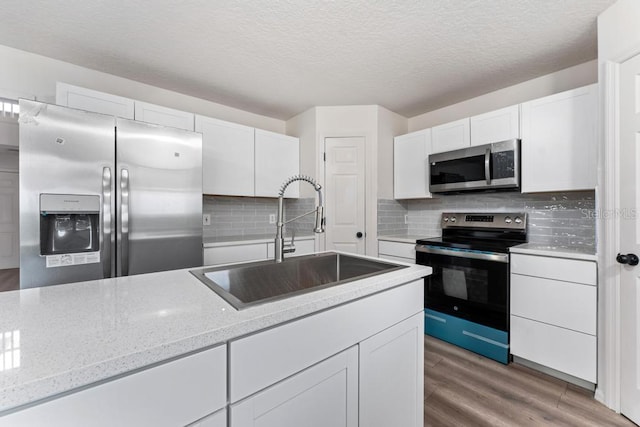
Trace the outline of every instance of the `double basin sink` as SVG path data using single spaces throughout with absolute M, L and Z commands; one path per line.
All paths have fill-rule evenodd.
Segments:
M 286 258 L 281 264 L 270 261 L 262 261 L 232 266 L 202 268 L 190 271 L 193 275 L 238 310 L 252 306 L 334 286 L 348 282 L 406 268 L 406 266 L 332 252 L 324 252 L 310 255 Z

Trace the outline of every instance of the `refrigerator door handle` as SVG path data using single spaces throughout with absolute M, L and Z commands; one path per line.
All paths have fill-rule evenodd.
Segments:
M 102 202 L 103 200 L 102 213 L 103 223 L 101 229 L 101 247 L 103 271 L 103 278 L 108 278 L 112 277 L 111 262 L 112 250 L 111 246 L 112 242 L 111 236 L 112 230 L 112 212 L 111 208 L 112 192 L 112 179 L 111 168 L 107 167 L 104 167 L 102 177 Z
M 119 222 L 120 224 L 120 231 L 119 235 L 121 246 L 120 256 L 121 274 L 123 276 L 128 276 L 129 268 L 129 200 L 130 196 L 129 189 L 129 172 L 126 168 L 121 170 L 120 189 L 120 209 L 121 217 Z

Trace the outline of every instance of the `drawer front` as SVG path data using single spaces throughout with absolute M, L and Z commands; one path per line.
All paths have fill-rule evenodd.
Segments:
M 358 300 L 349 304 L 344 305 L 237 340 L 230 343 L 230 399 L 232 403 L 269 386 L 362 341 L 378 332 L 422 311 L 423 303 L 423 279 Z M 353 319 L 362 319 L 354 323 Z
M 415 243 L 407 243 L 384 241 L 379 241 L 379 255 L 389 255 L 398 257 L 411 259 L 415 261 Z
M 315 240 L 295 240 L 294 243 L 296 250 L 294 253 L 284 254 L 285 257 L 311 254 L 315 252 Z M 273 259 L 275 254 L 274 243 L 267 243 L 267 259 Z M 290 239 L 284 241 L 286 243 L 290 242 Z
M 511 315 L 510 337 L 511 341 L 511 354 L 587 381 L 592 383 L 596 383 L 596 360 L 597 342 L 595 336 L 581 333 L 558 327 Z
M 0 426 L 10 426 L 15 427 L 43 425 L 78 426 L 132 426 L 136 425 L 169 426 L 185 425 L 201 419 L 226 405 L 226 372 L 227 366 L 226 345 L 218 347 L 198 353 L 52 400 L 0 418 Z
M 204 265 L 214 265 L 250 261 L 259 260 L 263 260 L 267 258 L 267 246 L 264 242 L 259 244 L 240 245 L 213 247 L 204 249 Z
M 597 309 L 597 290 L 595 286 L 553 280 L 536 277 L 511 274 L 511 314 L 593 335 L 596 335 Z
M 569 259 L 529 255 L 515 254 L 511 254 L 511 272 L 526 275 L 585 284 L 595 286 L 597 283 L 597 278 L 596 263 L 591 261 L 573 260 Z
M 415 264 L 415 259 L 406 258 L 389 255 L 379 254 L 379 258 L 393 262 L 399 262 L 406 263 Z

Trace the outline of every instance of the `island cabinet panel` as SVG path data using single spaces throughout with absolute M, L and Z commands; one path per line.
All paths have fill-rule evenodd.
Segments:
M 148 103 L 139 101 L 135 101 L 135 120 L 154 124 L 182 129 L 189 131 L 194 131 L 194 114 Z
M 233 403 L 276 383 L 338 353 L 423 310 L 423 279 L 343 305 L 245 338 L 229 342 L 229 355 L 231 362 L 229 368 L 229 400 Z
M 101 427 L 124 426 L 165 426 L 170 427 L 186 425 L 197 421 L 225 407 L 226 403 L 226 381 L 227 357 L 226 344 L 207 350 L 147 369 L 70 394 L 5 416 L 0 418 L 0 427 L 62 426 L 66 427 L 83 426 Z
M 423 427 L 423 403 L 424 391 L 423 386 L 424 364 L 424 314 L 420 313 L 362 342 L 359 347 L 360 353 L 359 365 L 360 379 L 359 387 L 360 427 L 385 427 L 390 426 Z
M 358 348 L 354 346 L 250 397 L 232 406 L 230 410 L 230 427 L 294 427 L 301 426 L 318 427 L 335 426 L 358 427 Z
M 226 408 L 219 411 L 193 423 L 188 425 L 187 427 L 227 427 L 227 410 Z
M 135 100 L 119 96 L 58 82 L 56 86 L 56 104 L 72 108 L 120 117 L 133 120 L 135 108 L 134 106 Z
M 203 193 L 215 195 L 254 196 L 254 128 L 207 117 L 195 116 L 195 130 L 203 134 Z

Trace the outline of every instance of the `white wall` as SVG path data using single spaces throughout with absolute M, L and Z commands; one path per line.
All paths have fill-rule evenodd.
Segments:
M 593 60 L 585 63 L 499 90 L 417 116 L 408 119 L 408 132 L 429 128 L 433 126 L 491 111 L 501 108 L 560 92 L 595 83 L 597 82 L 597 61 Z
M 18 154 L 15 150 L 15 148 L 9 148 L 5 146 L 0 146 L 0 172 L 17 172 L 19 167 L 19 159 Z
M 34 98 L 44 102 L 55 103 L 56 82 L 58 81 L 177 109 L 281 133 L 285 131 L 285 121 L 251 113 L 194 97 L 140 83 L 135 81 L 100 72 L 61 61 L 3 46 L 0 47 L 0 97 L 15 99 L 19 97 Z
M 17 120 L 6 120 L 0 119 L 0 145 L 18 147 L 19 143 L 19 128 Z
M 377 197 L 384 199 L 393 199 L 393 183 L 394 179 L 393 172 L 393 158 L 394 154 L 393 145 L 393 140 L 395 136 L 407 133 L 408 125 L 408 121 L 405 117 L 379 106 L 378 113 L 378 182 Z
M 316 119 L 316 109 L 312 108 L 290 119 L 286 123 L 286 134 L 292 136 L 298 137 L 300 141 L 300 173 L 311 177 L 317 180 L 317 162 Z M 305 185 L 300 185 L 300 197 L 315 197 L 315 191 L 311 186 Z

